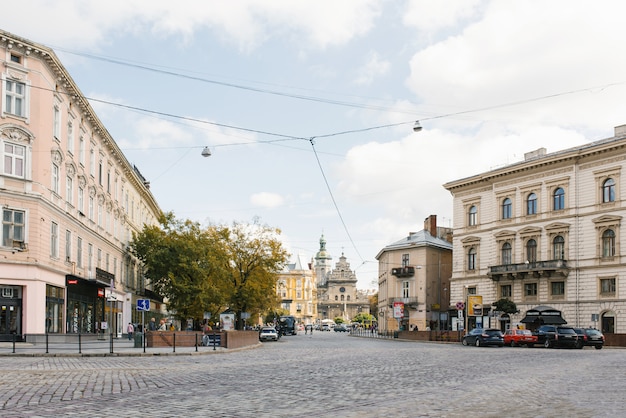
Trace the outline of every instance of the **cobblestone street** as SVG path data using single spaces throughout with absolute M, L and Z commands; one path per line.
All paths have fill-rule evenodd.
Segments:
M 0 417 L 88 416 L 93 417 L 198 417 L 452 417 L 471 416 L 494 417 L 622 417 L 626 406 L 626 349 L 609 349 L 560 350 L 537 348 L 486 348 L 464 347 L 459 344 L 440 344 L 350 337 L 345 333 L 317 332 L 312 336 L 301 334 L 282 338 L 279 342 L 264 343 L 261 347 L 233 352 L 222 351 L 180 355 L 141 357 L 0 357 Z

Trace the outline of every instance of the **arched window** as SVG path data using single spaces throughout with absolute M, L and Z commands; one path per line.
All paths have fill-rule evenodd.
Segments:
M 473 205 L 473 206 L 470 207 L 468 214 L 468 224 L 469 226 L 473 226 L 477 225 L 477 207 Z
M 607 178 L 604 182 L 602 186 L 602 201 L 603 203 L 614 202 L 615 200 L 615 181 L 611 178 Z
M 501 251 L 502 260 L 501 264 L 504 265 L 508 265 L 512 263 L 512 248 L 510 243 L 509 242 L 505 242 L 502 246 Z
M 335 295 L 335 301 L 338 301 L 338 295 Z
M 347 295 L 346 298 L 347 301 L 350 301 L 350 295 Z
M 468 270 L 475 270 L 476 268 L 476 251 L 473 247 L 469 249 L 468 254 L 468 265 L 467 263 Z
M 563 237 L 559 235 L 553 239 L 553 258 L 556 260 L 564 260 L 565 258 L 565 241 Z
M 527 215 L 533 215 L 537 214 L 537 195 L 534 193 L 530 193 L 527 198 Z
M 533 263 L 537 261 L 537 244 L 536 240 L 532 239 L 528 239 L 526 246 L 526 255 L 527 255 L 526 259 L 529 263 Z
M 603 232 L 602 237 L 602 257 L 613 257 L 615 254 L 615 233 L 612 229 L 608 229 Z
M 553 207 L 554 210 L 563 210 L 565 207 L 565 194 L 564 189 L 559 187 L 554 192 L 553 196 L 554 200 Z
M 344 295 L 341 295 L 341 301 L 344 301 Z
M 510 198 L 505 198 L 502 203 L 502 219 L 510 219 L 512 216 L 512 202 Z

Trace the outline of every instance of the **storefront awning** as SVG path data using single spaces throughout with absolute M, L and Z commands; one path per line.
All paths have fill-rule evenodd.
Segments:
M 566 324 L 567 322 L 562 317 L 560 311 L 548 306 L 538 306 L 534 308 L 527 311 L 525 317 L 519 322 L 529 324 L 537 323 L 535 324 L 557 325 Z

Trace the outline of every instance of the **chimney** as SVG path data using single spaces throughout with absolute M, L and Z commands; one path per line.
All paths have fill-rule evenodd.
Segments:
M 437 219 L 436 215 L 430 215 L 429 217 L 425 219 L 424 224 L 424 230 L 434 237 L 437 237 Z
M 620 137 L 626 135 L 626 125 L 619 125 L 621 126 L 616 126 L 614 129 L 614 136 L 616 137 Z

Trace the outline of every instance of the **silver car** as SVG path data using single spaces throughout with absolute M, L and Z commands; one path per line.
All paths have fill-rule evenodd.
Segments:
M 262 341 L 278 341 L 278 334 L 275 328 L 273 327 L 262 327 L 259 333 L 259 340 Z

